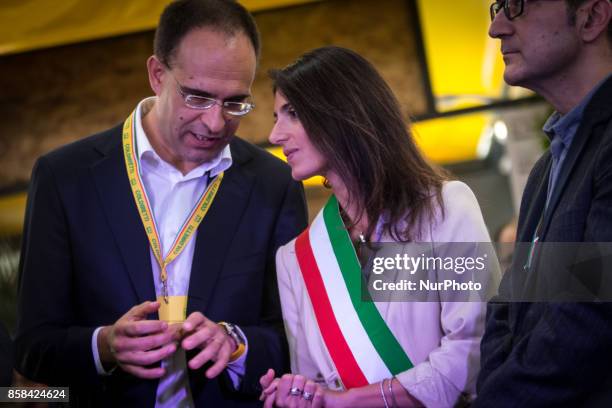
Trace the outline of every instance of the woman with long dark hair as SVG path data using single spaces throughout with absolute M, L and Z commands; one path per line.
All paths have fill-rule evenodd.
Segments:
M 389 87 L 370 63 L 353 51 L 331 45 L 308 52 L 291 65 L 270 74 L 274 82 L 275 104 L 274 109 L 275 125 L 269 138 L 271 143 L 282 146 L 295 179 L 302 180 L 315 175 L 323 175 L 334 194 L 307 230 L 278 251 L 276 260 L 279 288 L 291 359 L 291 373 L 276 379 L 272 369 L 260 379 L 266 406 L 345 406 L 349 407 L 430 406 L 452 406 L 474 393 L 479 360 L 479 344 L 483 329 L 483 304 L 478 302 L 367 302 L 355 295 L 355 283 L 362 282 L 355 247 L 370 242 L 469 242 L 490 241 L 477 201 L 470 189 L 462 182 L 448 181 L 444 173 L 430 165 L 421 155 L 403 118 L 398 103 Z

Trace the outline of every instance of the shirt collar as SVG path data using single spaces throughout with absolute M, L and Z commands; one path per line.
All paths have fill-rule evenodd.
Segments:
M 180 173 L 180 171 L 173 166 L 162 159 L 153 148 L 146 134 L 142 125 L 142 118 L 151 110 L 157 99 L 156 97 L 150 97 L 143 100 L 137 105 L 135 115 L 136 150 L 139 161 L 145 161 L 153 167 L 165 172 L 170 172 L 174 171 Z M 217 156 L 195 168 L 183 177 L 185 180 L 200 177 L 210 171 L 210 177 L 214 177 L 220 173 L 230 168 L 233 162 L 230 148 L 228 144 Z
M 543 130 L 551 141 L 558 136 L 565 147 L 569 146 L 574 136 L 577 131 L 583 116 L 584 110 L 591 100 L 593 96 L 603 84 L 612 74 L 601 81 L 583 98 L 581 102 L 565 115 L 562 115 L 556 111 L 548 118 L 543 127 Z
M 576 132 L 582 118 L 582 115 L 586 104 L 582 102 L 581 103 L 565 115 L 562 115 L 556 111 L 549 117 L 544 125 L 543 130 L 551 142 L 558 137 L 565 147 L 570 145 L 574 135 Z

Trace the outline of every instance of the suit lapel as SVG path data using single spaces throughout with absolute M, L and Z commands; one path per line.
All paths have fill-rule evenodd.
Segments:
M 522 226 L 518 236 L 518 241 L 525 243 L 532 243 L 539 225 L 542 219 L 545 206 L 552 159 L 550 152 L 546 152 L 539 169 L 534 171 L 530 176 L 534 181 L 533 186 L 527 186 L 524 195 L 523 200 L 529 200 L 529 204 L 525 204 L 524 221 L 522 214 L 518 224 Z M 530 251 L 530 245 L 523 244 L 516 247 L 513 264 L 512 287 L 512 291 L 521 298 L 532 285 L 533 273 L 530 273 L 532 269 L 527 268 Z
M 209 212 L 198 228 L 189 287 L 187 314 L 195 310 L 205 311 L 222 270 L 224 260 L 248 203 L 255 176 L 241 165 L 252 158 L 249 153 L 239 148 L 232 148 L 233 164 L 227 172 Z M 126 172 L 121 143 L 121 127 L 117 127 L 109 137 L 110 141 L 96 149 L 105 156 L 91 167 L 93 180 L 98 191 L 107 220 L 122 257 L 139 302 L 155 299 L 155 291 L 152 274 L 149 244 L 133 198 Z
M 605 81 L 595 93 L 585 109 L 583 115 L 580 125 L 569 149 L 557 180 L 546 212 L 542 230 L 542 236 L 545 236 L 551 221 L 554 212 L 559 203 L 565 189 L 579 160 L 582 156 L 586 146 L 595 126 L 604 121 L 608 121 L 611 113 L 611 106 L 609 99 L 612 92 L 612 76 Z
M 233 165 L 226 173 L 216 197 L 208 213 L 199 226 L 194 253 L 189 288 L 187 315 L 197 310 L 205 313 L 206 309 L 221 273 L 226 256 L 248 203 L 255 178 L 253 174 L 245 170 L 241 164 L 246 158 L 232 149 Z
M 541 220 L 544 215 L 548 186 L 550 175 L 550 170 L 552 163 L 552 158 L 549 151 L 541 168 L 542 169 L 530 176 L 537 180 L 534 184 L 533 190 L 524 192 L 524 199 L 530 199 L 530 203 L 526 207 L 525 220 L 520 223 L 525 226 L 519 233 L 519 241 L 524 242 L 531 242 Z
M 155 292 L 152 274 L 148 240 L 141 222 L 128 181 L 121 145 L 121 128 L 117 128 L 117 132 L 109 136 L 113 138 L 112 143 L 98 150 L 106 156 L 91 167 L 92 176 L 105 212 L 106 218 L 114 237 L 140 303 L 155 299 Z

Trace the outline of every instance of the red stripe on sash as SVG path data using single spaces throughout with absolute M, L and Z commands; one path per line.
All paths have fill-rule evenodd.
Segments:
M 314 311 L 322 336 L 328 351 L 337 369 L 343 384 L 347 389 L 364 386 L 369 383 L 358 365 L 341 331 L 334 314 L 317 264 L 310 244 L 309 235 L 310 227 L 297 237 L 295 244 L 297 258 Z

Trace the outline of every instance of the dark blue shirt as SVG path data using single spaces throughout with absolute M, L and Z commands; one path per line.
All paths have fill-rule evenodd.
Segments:
M 549 181 L 546 206 L 547 206 L 569 148 L 576 134 L 583 116 L 584 110 L 592 98 L 593 95 L 612 74 L 603 80 L 588 93 L 579 104 L 566 114 L 562 115 L 556 111 L 550 116 L 544 125 L 543 130 L 551 141 L 550 148 L 553 160 Z

